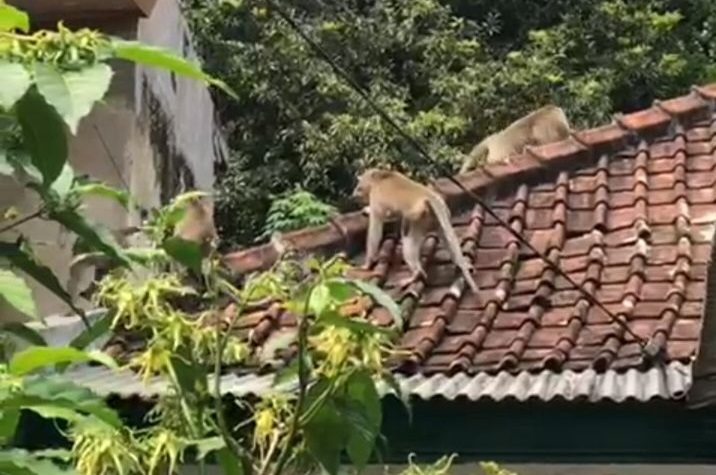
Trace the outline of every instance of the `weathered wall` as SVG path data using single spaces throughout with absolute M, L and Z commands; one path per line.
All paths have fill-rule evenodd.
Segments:
M 211 190 L 214 181 L 213 164 L 225 156 L 225 146 L 216 124 L 213 103 L 205 86 L 194 80 L 176 77 L 172 74 L 119 62 L 114 64 L 115 74 L 104 105 L 99 105 L 82 121 L 76 136 L 70 138 L 70 162 L 77 174 L 85 174 L 121 189 L 128 188 L 136 202 L 146 210 L 166 202 L 178 192 L 192 188 Z M 67 22 L 70 27 L 92 26 L 118 36 L 168 48 L 195 59 L 188 32 L 176 0 L 158 0 L 150 18 L 115 20 L 87 25 L 81 22 Z M 39 258 L 54 270 L 63 284 L 67 283 L 73 238 L 54 224 L 35 220 L 19 227 L 18 231 L 30 237 Z M 114 229 L 139 223 L 140 218 L 136 213 L 129 215 L 116 204 L 100 199 L 87 201 L 86 211 L 90 218 Z M 0 176 L 0 213 L 12 205 L 22 214 L 33 212 L 39 206 L 36 197 L 11 178 Z M 41 315 L 68 313 L 66 305 L 40 286 L 30 281 Z M 0 321 L 15 320 L 23 318 L 0 301 Z M 0 239 L 7 240 L 14 238 L 18 233 L 4 233 Z M 81 302 L 87 308 L 88 302 Z
M 178 171 L 184 184 L 203 190 L 212 190 L 214 179 L 214 160 L 221 160 L 226 153 L 224 142 L 218 139 L 213 103 L 206 87 L 196 80 L 180 77 L 168 72 L 139 67 L 135 100 L 139 110 L 153 114 L 164 124 L 151 129 L 156 155 L 162 156 L 164 161 L 158 163 L 160 170 L 168 167 Z M 171 49 L 192 60 L 197 61 L 197 54 L 192 46 L 191 36 L 176 0 L 158 0 L 151 17 L 139 21 L 138 38 L 147 43 Z M 162 177 L 168 188 L 176 186 L 175 178 Z

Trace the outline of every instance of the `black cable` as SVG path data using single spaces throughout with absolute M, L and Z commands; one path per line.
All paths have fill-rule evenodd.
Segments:
M 126 191 L 130 193 L 130 188 L 127 182 L 124 177 L 120 168 L 112 154 L 112 153 L 101 132 L 96 124 L 92 124 L 100 141 L 104 149 L 106 154 L 110 161 L 119 179 L 124 186 Z
M 654 354 L 655 350 L 645 351 L 650 341 L 635 333 L 626 323 L 615 316 L 595 297 L 575 281 L 557 265 L 551 261 L 518 232 L 516 231 L 493 210 L 475 193 L 469 190 L 456 179 L 451 171 L 441 163 L 437 162 L 423 146 L 414 138 L 406 132 L 386 113 L 352 77 L 335 62 L 325 50 L 308 36 L 289 14 L 276 4 L 275 0 L 265 0 L 268 5 L 277 12 L 302 39 L 331 66 L 334 71 L 345 80 L 388 125 L 419 152 L 431 165 L 435 167 L 449 180 L 470 197 L 488 213 L 497 223 L 508 231 L 519 241 L 577 290 L 593 305 L 602 310 L 609 318 L 637 341 L 643 351 L 649 354 Z

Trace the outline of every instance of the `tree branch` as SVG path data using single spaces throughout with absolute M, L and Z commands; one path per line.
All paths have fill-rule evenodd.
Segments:
M 40 217 L 45 210 L 44 207 L 32 213 L 4 227 L 0 228 L 0 234 L 1 234 L 25 223 L 33 219 Z

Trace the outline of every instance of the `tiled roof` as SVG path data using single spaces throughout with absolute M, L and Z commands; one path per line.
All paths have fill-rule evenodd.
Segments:
M 504 220 L 629 327 L 631 331 L 665 350 L 667 362 L 690 362 L 697 353 L 707 291 L 706 278 L 716 223 L 716 116 L 713 112 L 716 85 L 694 88 L 690 95 L 658 103 L 646 110 L 616 117 L 613 124 L 578 132 L 568 140 L 530 149 L 506 164 L 495 164 L 456 178 L 469 189 L 483 196 L 487 204 Z M 473 258 L 480 292 L 475 296 L 464 286 L 443 245 L 434 236 L 427 239 L 423 251 L 428 279 L 400 292 L 394 284 L 407 273 L 395 235 L 384 238 L 373 281 L 392 293 L 410 318 L 399 346 L 411 354 L 396 370 L 406 375 L 509 374 L 569 371 L 621 372 L 631 369 L 647 370 L 648 363 L 635 339 L 514 238 L 466 194 L 444 178 L 435 182 L 453 210 L 453 222 L 465 253 Z M 343 251 L 360 263 L 368 218 L 358 211 L 340 216 L 329 225 L 292 232 L 282 236 L 283 243 L 302 251 L 328 254 Z M 285 325 L 295 325 L 295 319 L 275 303 L 241 319 L 244 331 L 250 328 L 252 342 L 260 346 L 270 334 Z M 225 262 L 240 274 L 265 268 L 274 262 L 280 250 L 271 243 L 227 255 Z M 380 308 L 372 310 L 379 322 L 386 319 Z M 371 278 L 356 269 L 357 277 Z

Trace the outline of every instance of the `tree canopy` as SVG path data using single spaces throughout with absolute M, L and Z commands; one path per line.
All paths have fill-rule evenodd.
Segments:
M 462 154 L 488 133 L 494 132 L 524 114 L 550 101 L 562 106 L 576 128 L 608 122 L 614 112 L 627 112 L 649 106 L 653 100 L 685 93 L 691 85 L 706 81 L 713 63 L 716 4 L 707 0 L 454 0 L 280 0 L 313 39 L 439 160 L 457 169 Z M 299 188 L 342 210 L 351 207 L 348 198 L 356 171 L 370 165 L 390 164 L 418 178 L 435 177 L 438 171 L 424 162 L 323 60 L 275 13 L 260 2 L 187 0 L 187 9 L 207 70 L 238 91 L 239 101 L 222 101 L 221 112 L 227 124 L 231 158 L 226 168 L 219 171 L 218 221 L 227 247 L 245 246 L 267 237 L 273 230 L 285 230 L 314 223 L 310 212 L 271 218 L 271 204 Z

